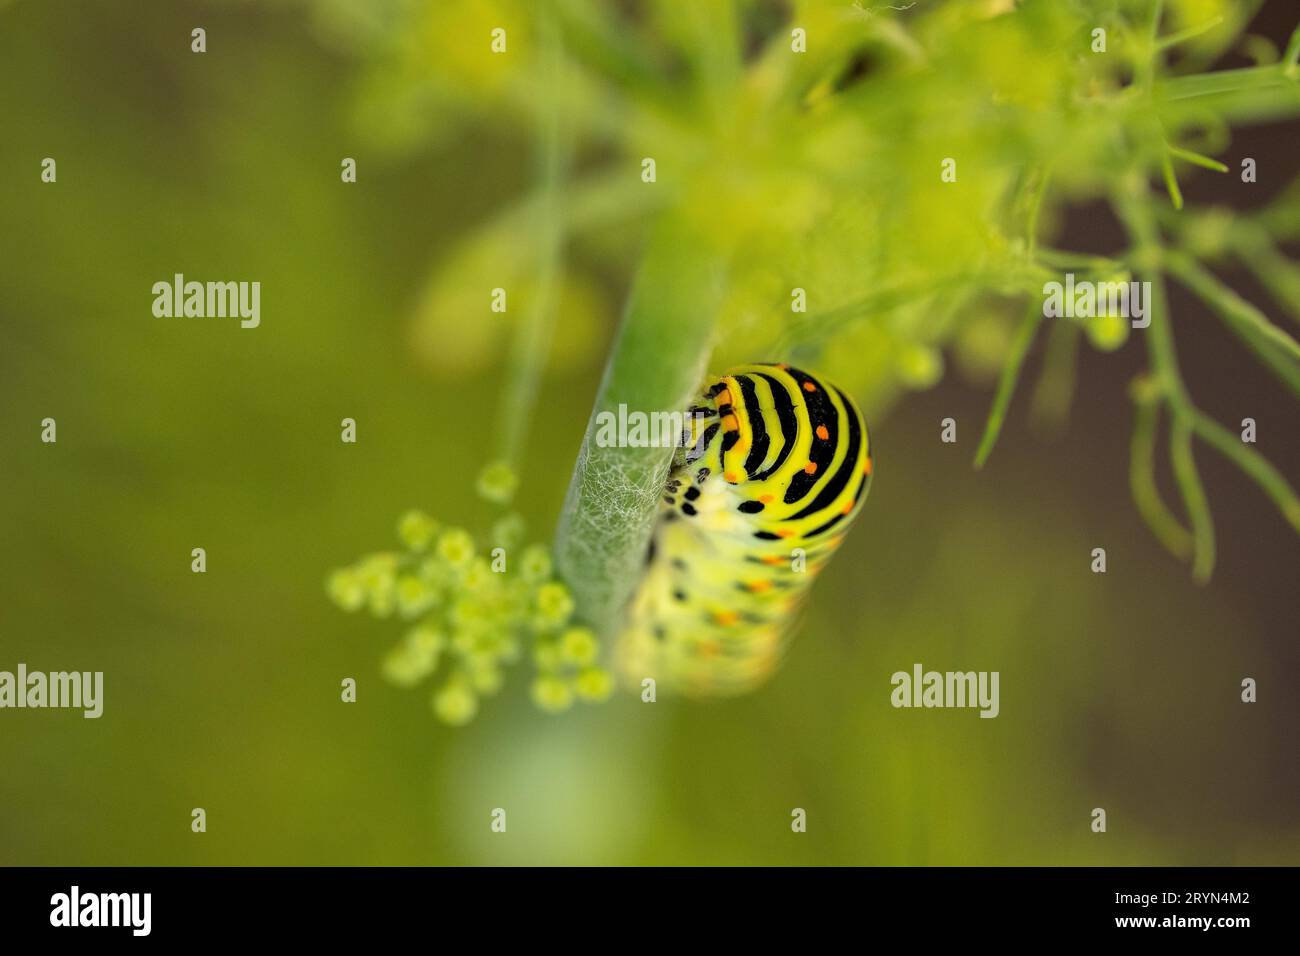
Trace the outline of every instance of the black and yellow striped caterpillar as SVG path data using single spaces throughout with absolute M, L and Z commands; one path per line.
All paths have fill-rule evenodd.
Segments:
M 781 363 L 741 366 L 710 382 L 691 413 L 684 448 L 675 454 L 647 558 L 645 574 L 630 606 L 629 624 L 620 637 L 618 659 L 624 677 L 635 684 L 647 677 L 688 695 L 727 695 L 751 690 L 774 672 L 798 611 L 815 576 L 835 552 L 860 509 L 871 481 L 872 461 L 868 432 L 860 411 L 845 393 L 808 373 Z

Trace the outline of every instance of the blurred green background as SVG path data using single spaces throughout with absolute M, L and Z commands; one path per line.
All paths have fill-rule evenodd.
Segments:
M 392 626 L 339 613 L 322 593 L 325 572 L 388 540 L 398 512 L 412 506 L 470 525 L 489 515 L 472 484 L 491 447 L 502 374 L 486 302 L 431 339 L 416 319 L 436 262 L 535 176 L 530 132 L 486 116 L 443 135 L 384 142 L 365 123 L 366 58 L 339 48 L 329 4 L 0 3 L 0 668 L 104 670 L 105 712 L 98 721 L 67 711 L 0 711 L 0 864 L 1295 864 L 1300 858 L 1300 655 L 1296 640 L 1298 543 L 1257 489 L 1229 465 L 1205 455 L 1204 474 L 1219 530 L 1219 568 L 1204 589 L 1157 545 L 1133 508 L 1126 476 L 1131 407 L 1123 391 L 1141 356 L 1085 354 L 1069 429 L 1055 437 L 1034 434 L 1022 403 L 983 472 L 970 467 L 990 393 L 957 374 L 873 416 L 877 477 L 861 523 L 821 581 L 784 670 L 757 694 L 733 701 L 640 703 L 633 693 L 554 717 L 529 705 L 521 672 L 468 728 L 446 729 L 430 715 L 426 695 L 389 687 L 378 674 Z M 605 266 L 563 319 L 529 436 L 519 503 L 535 539 L 550 536 L 631 272 Z M 1192 302 L 1179 354 L 1205 408 L 1227 422 L 1257 417 L 1262 447 L 1287 475 L 1300 475 L 1296 409 Z M 1001 671 L 1001 715 L 891 709 L 889 675 L 918 661 L 928 668 Z M 151 285 L 180 271 L 190 278 L 262 281 L 262 327 L 241 331 L 233 320 L 153 319 Z M 1243 130 L 1236 144 L 1294 166 L 1295 128 Z M 358 158 L 359 183 L 339 183 L 341 157 Z M 1109 574 L 1089 573 L 1089 551 L 1107 547 Z M 356 446 L 337 440 L 341 417 L 360 423 Z M 944 416 L 958 419 L 958 445 L 938 442 Z M 190 573 L 190 548 L 207 548 L 208 574 Z M 1238 702 L 1244 676 L 1258 680 L 1260 703 Z M 189 30 L 206 27 L 209 53 L 190 53 Z M 38 181 L 44 156 L 58 159 L 58 185 Z M 340 679 L 358 680 L 358 703 L 339 703 Z M 1089 812 L 1106 807 L 1110 832 L 1091 834 Z M 39 421 L 57 418 L 58 444 L 40 443 Z M 190 808 L 207 809 L 208 833 L 190 832 Z M 791 808 L 808 810 L 808 833 L 790 832 Z M 508 834 L 489 832 L 494 807 L 508 810 Z M 1083 212 L 1074 229 L 1104 231 Z

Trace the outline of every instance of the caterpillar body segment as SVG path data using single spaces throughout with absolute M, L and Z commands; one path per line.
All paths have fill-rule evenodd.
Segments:
M 659 686 L 693 696 L 738 694 L 754 689 L 777 669 L 798 612 L 814 579 L 835 552 L 862 506 L 871 482 L 872 460 L 868 431 L 859 409 L 845 393 L 807 372 L 786 365 L 756 364 L 739 367 L 710 381 L 691 410 L 686 447 L 677 451 L 665 488 L 643 578 L 629 608 L 628 624 L 618 642 L 618 664 L 626 680 L 636 685 L 649 676 Z

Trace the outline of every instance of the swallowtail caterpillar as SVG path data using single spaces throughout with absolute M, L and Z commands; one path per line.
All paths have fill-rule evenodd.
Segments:
M 776 670 L 799 609 L 816 575 L 834 554 L 861 508 L 871 481 L 872 461 L 868 432 L 860 410 L 844 392 L 811 374 L 783 364 L 743 365 L 710 382 L 689 415 L 688 434 L 674 457 L 649 549 L 645 573 L 630 605 L 629 623 L 619 640 L 618 661 L 625 678 L 635 686 L 648 676 L 663 686 L 694 696 L 739 694 L 755 688 Z

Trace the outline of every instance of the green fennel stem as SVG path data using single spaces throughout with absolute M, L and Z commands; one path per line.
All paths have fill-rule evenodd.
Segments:
M 615 634 L 622 611 L 640 574 L 673 448 L 602 447 L 595 442 L 598 417 L 603 411 L 617 415 L 619 406 L 648 414 L 683 410 L 702 381 L 713 338 L 714 323 L 724 288 L 725 257 L 719 249 L 702 248 L 701 232 L 682 217 L 671 214 L 654 227 L 580 449 L 560 519 L 555 544 L 556 567 L 572 589 L 580 617 L 604 636 Z
M 562 270 L 565 233 L 562 186 L 569 164 L 569 145 L 564 136 L 559 105 L 563 97 L 554 92 L 564 80 L 564 54 L 558 31 L 551 19 L 543 19 L 541 45 L 553 94 L 539 113 L 538 123 L 539 207 L 537 241 L 539 247 L 536 295 L 514 339 L 508 359 L 507 389 L 497 429 L 499 458 L 517 468 L 523 451 L 556 318 L 557 287 Z

